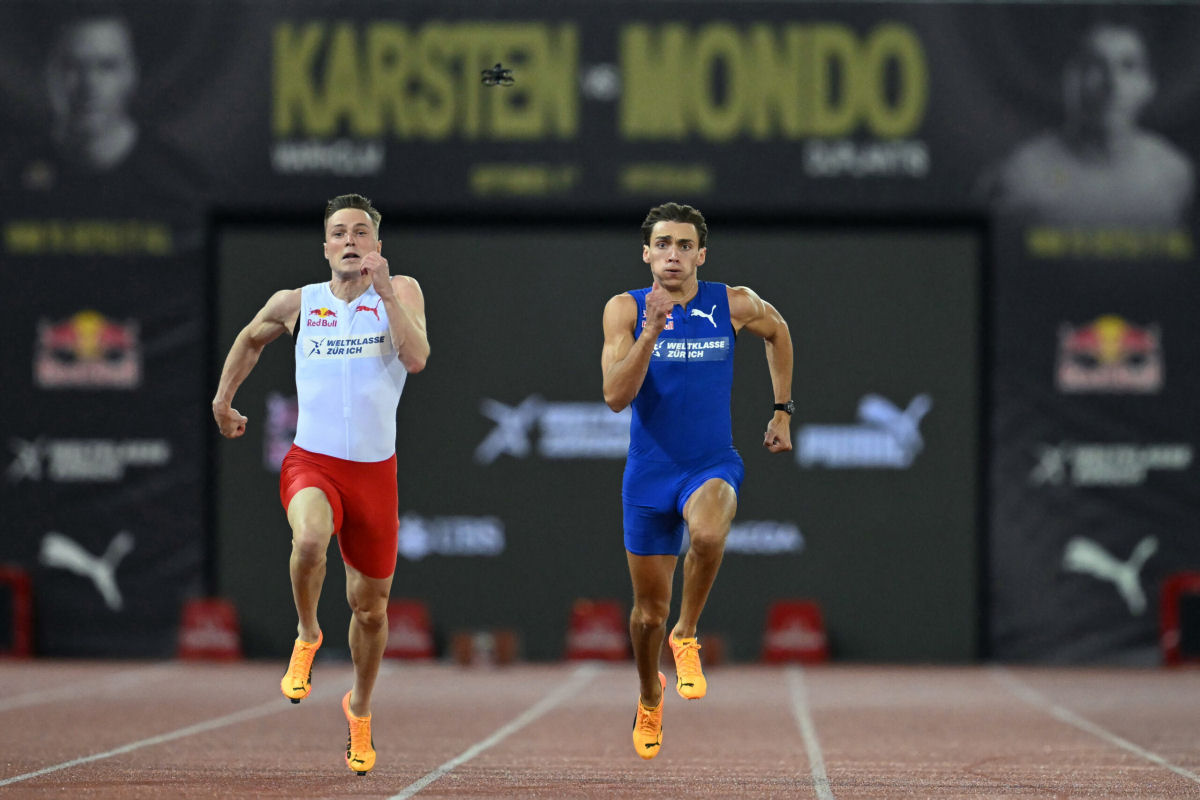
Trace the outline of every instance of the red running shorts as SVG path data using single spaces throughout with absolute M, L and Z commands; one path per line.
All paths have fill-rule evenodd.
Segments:
M 355 462 L 303 450 L 293 444 L 283 460 L 280 478 L 280 498 L 285 512 L 296 493 L 305 488 L 316 487 L 324 493 L 332 509 L 334 535 L 338 538 L 339 548 L 344 561 L 368 577 L 382 579 L 392 576 L 396 566 L 399 522 L 396 455 L 380 462 Z

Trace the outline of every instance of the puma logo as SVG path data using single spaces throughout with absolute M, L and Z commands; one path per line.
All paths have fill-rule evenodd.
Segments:
M 1068 571 L 1086 574 L 1098 579 L 1111 582 L 1127 605 L 1131 614 L 1140 615 L 1146 610 L 1147 599 L 1141 585 L 1139 573 L 1146 562 L 1158 549 L 1157 537 L 1146 536 L 1134 549 L 1127 561 L 1122 561 L 1112 555 L 1096 542 L 1078 535 L 1068 541 L 1063 556 L 1063 568 Z
M 371 307 L 363 305 L 359 305 L 355 307 L 355 312 L 362 311 L 369 311 L 373 313 L 379 322 L 378 306 L 378 302 L 375 307 Z
M 715 303 L 707 314 L 700 309 L 694 308 L 690 311 L 690 316 L 695 317 L 697 316 L 705 318 L 716 328 L 717 324 L 714 319 L 713 315 L 715 314 L 716 305 Z
M 119 611 L 123 606 L 123 599 L 115 578 L 115 572 L 120 562 L 134 548 L 134 537 L 128 531 L 121 531 L 114 537 L 103 555 L 98 557 L 93 555 L 69 537 L 57 532 L 49 532 L 43 537 L 39 559 L 44 566 L 61 568 L 91 579 L 110 610 Z

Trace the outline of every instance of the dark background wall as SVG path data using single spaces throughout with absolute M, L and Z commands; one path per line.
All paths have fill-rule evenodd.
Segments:
M 734 398 L 735 440 L 748 466 L 733 543 L 705 618 L 705 629 L 725 635 L 732 657 L 757 658 L 767 604 L 781 597 L 814 597 L 825 607 L 840 656 L 862 659 L 970 659 L 976 654 L 978 617 L 979 313 L 982 251 L 977 230 L 862 226 L 841 228 L 763 226 L 714 228 L 704 277 L 751 286 L 786 314 L 796 346 L 797 442 L 808 424 L 855 427 L 860 397 L 876 392 L 903 409 L 919 394 L 932 397 L 932 408 L 918 426 L 924 447 L 905 468 L 876 464 L 834 466 L 761 451 L 761 432 L 770 416 L 771 390 L 761 340 L 740 336 Z M 425 598 L 440 629 L 508 627 L 522 631 L 528 657 L 553 658 L 562 654 L 568 611 L 575 597 L 628 599 L 618 495 L 628 420 L 609 411 L 600 399 L 600 313 L 609 296 L 646 283 L 637 224 L 470 225 L 413 226 L 385 218 L 384 249 L 395 269 L 416 275 L 426 295 L 432 356 L 427 370 L 409 379 L 401 405 L 399 447 L 402 542 L 394 595 Z M 267 395 L 293 396 L 291 339 L 272 344 L 236 404 L 252 420 L 245 440 L 218 443 L 218 589 L 242 608 L 249 652 L 269 655 L 290 641 L 286 522 L 278 503 L 277 472 L 264 467 L 264 443 L 273 426 Z M 219 342 L 228 342 L 274 289 L 322 279 L 319 223 L 281 227 L 227 225 L 218 232 Z M 532 412 L 496 452 L 483 450 L 503 432 L 488 402 L 501 403 L 511 416 L 521 406 Z M 326 601 L 323 611 L 339 630 L 345 604 Z M 795 533 L 783 552 L 737 552 L 767 548 Z M 488 532 L 502 531 L 502 550 L 486 547 Z M 424 529 L 427 550 L 405 539 Z M 341 584 L 330 580 L 326 595 L 337 600 Z
M 599 404 L 600 311 L 607 297 L 645 281 L 635 230 L 648 207 L 669 199 L 697 204 L 714 230 L 706 278 L 750 285 L 784 310 L 797 341 L 795 457 L 768 457 L 757 450 L 768 388 L 760 344 L 741 342 L 733 419 L 749 473 L 728 559 L 704 623 L 728 637 L 735 658 L 753 658 L 767 601 L 799 594 L 822 602 L 838 658 L 1157 663 L 1159 588 L 1176 572 L 1200 569 L 1200 438 L 1194 184 L 1200 149 L 1199 6 L 1186 3 L 698 3 L 681 19 L 677 2 L 365 2 L 332 11 L 324 2 L 11 2 L 0 7 L 0 269 L 10 290 L 0 392 L 0 557 L 33 577 L 38 651 L 50 655 L 166 656 L 174 652 L 180 611 L 187 599 L 217 593 L 236 599 L 252 654 L 285 649 L 293 618 L 286 578 L 287 537 L 269 465 L 289 440 L 290 355 L 277 343 L 237 402 L 253 421 L 246 441 L 219 441 L 208 408 L 216 372 L 234 333 L 274 289 L 324 279 L 317 216 L 329 196 L 362 191 L 384 209 L 387 253 L 426 287 L 434 352 L 429 371 L 412 378 L 401 408 L 401 552 L 396 593 L 428 601 L 439 629 L 502 625 L 523 629 L 528 656 L 556 658 L 572 598 L 628 595 L 617 522 L 623 422 Z M 1104 53 L 1093 51 L 1091 95 L 1067 103 L 1078 35 L 1102 20 L 1118 26 L 1136 68 L 1104 74 Z M 1070 137 L 1085 106 L 1106 120 L 1134 107 L 1123 135 L 1081 150 Z M 110 55 L 90 81 L 69 32 L 100 9 L 109 27 L 86 38 Z M 137 133 L 133 148 L 109 163 L 87 155 L 128 122 Z M 479 71 L 499 61 L 514 68 L 514 87 L 484 88 Z M 344 615 L 335 569 L 322 613 Z

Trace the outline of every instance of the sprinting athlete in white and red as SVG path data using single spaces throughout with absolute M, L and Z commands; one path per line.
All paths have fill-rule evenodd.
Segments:
M 334 198 L 326 206 L 324 254 L 333 272 L 330 281 L 275 293 L 236 338 L 227 357 L 211 408 L 223 437 L 243 436 L 248 419 L 232 408 L 233 396 L 256 364 L 265 346 L 288 331 L 294 336 L 298 409 L 296 438 L 281 467 L 280 495 L 292 533 L 290 575 L 299 622 L 291 662 L 280 684 L 284 695 L 296 703 L 310 694 L 312 660 L 324 639 L 317 620 L 318 601 L 326 571 L 326 553 L 331 537 L 336 533 L 347 576 L 347 594 L 352 612 L 349 642 L 355 673 L 354 684 L 341 703 L 350 729 L 345 758 L 348 768 L 362 775 L 373 768 L 376 758 L 370 730 L 370 701 L 387 639 L 387 605 L 397 556 L 398 500 L 395 448 L 397 406 L 407 375 L 424 369 L 429 352 L 423 294 L 414 278 L 390 274 L 378 234 L 380 215 L 365 197 L 351 193 Z

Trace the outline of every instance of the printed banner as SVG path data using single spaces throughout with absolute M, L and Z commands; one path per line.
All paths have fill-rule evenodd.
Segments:
M 147 36 L 136 6 L 126 18 L 100 14 L 89 4 L 61 4 L 52 11 L 28 4 L 7 6 L 2 63 L 5 141 L 0 188 L 0 252 L 9 301 L 5 307 L 6 355 L 0 362 L 5 391 L 0 402 L 0 444 L 4 449 L 0 502 L 6 513 L 0 560 L 18 564 L 32 576 L 37 654 L 160 658 L 174 653 L 183 598 L 203 592 L 206 545 L 205 438 L 198 422 L 204 405 L 208 282 L 204 265 L 205 181 L 197 156 L 180 147 L 159 126 L 179 104 L 179 68 L 199 69 L 204 60 L 167 55 Z M 42 26 L 38 44 L 14 33 L 22 25 Z
M 625 210 L 670 196 L 722 213 L 970 213 L 992 208 L 1063 208 L 1061 218 L 1113 213 L 1175 224 L 1191 197 L 1200 110 L 1193 43 L 1200 28 L 1200 7 L 1001 4 L 703 3 L 681 20 L 673 3 L 613 3 L 555 8 L 519 0 L 489 11 L 467 2 L 359 3 L 333 12 L 321 1 L 270 4 L 230 1 L 198 3 L 126 2 L 126 47 L 136 71 L 118 97 L 138 135 L 110 120 L 110 142 L 94 142 L 71 159 L 113 160 L 124 147 L 138 147 L 144 168 L 213 180 L 212 203 L 224 210 L 294 209 L 297 197 L 330 197 L 352 185 L 387 208 L 508 214 L 514 210 Z M 87 122 L 68 122 L 70 71 L 45 54 L 66 19 L 87 15 L 88 4 L 57 3 L 63 13 L 45 14 L 32 2 L 8 4 L 8 15 L 21 21 L 0 38 L 1 121 L 23 145 L 6 162 L 26 188 L 58 181 L 57 150 L 86 139 Z M 1129 34 L 1100 33 L 1104 52 L 1145 62 L 1105 118 L 1093 81 L 1080 81 L 1080 64 L 1093 23 L 1115 16 Z M 1135 125 L 1130 169 L 1097 170 L 1081 125 Z M 480 73 L 498 63 L 512 70 L 512 86 L 486 86 Z M 1114 180 L 1132 171 L 1139 185 L 1116 194 Z
M 1193 412 L 1200 383 L 1190 366 L 1200 354 L 1192 299 L 1200 295 L 1200 273 L 1195 262 L 1162 258 L 1044 258 L 1031 254 L 1025 227 L 1001 227 L 996 242 L 1004 269 L 996 273 L 991 467 L 990 600 L 993 655 L 1002 659 L 1082 663 L 1106 661 L 1152 664 L 1162 661 L 1158 637 L 1160 589 L 1168 575 L 1200 565 L 1200 540 L 1195 536 L 1200 508 L 1200 424 Z

